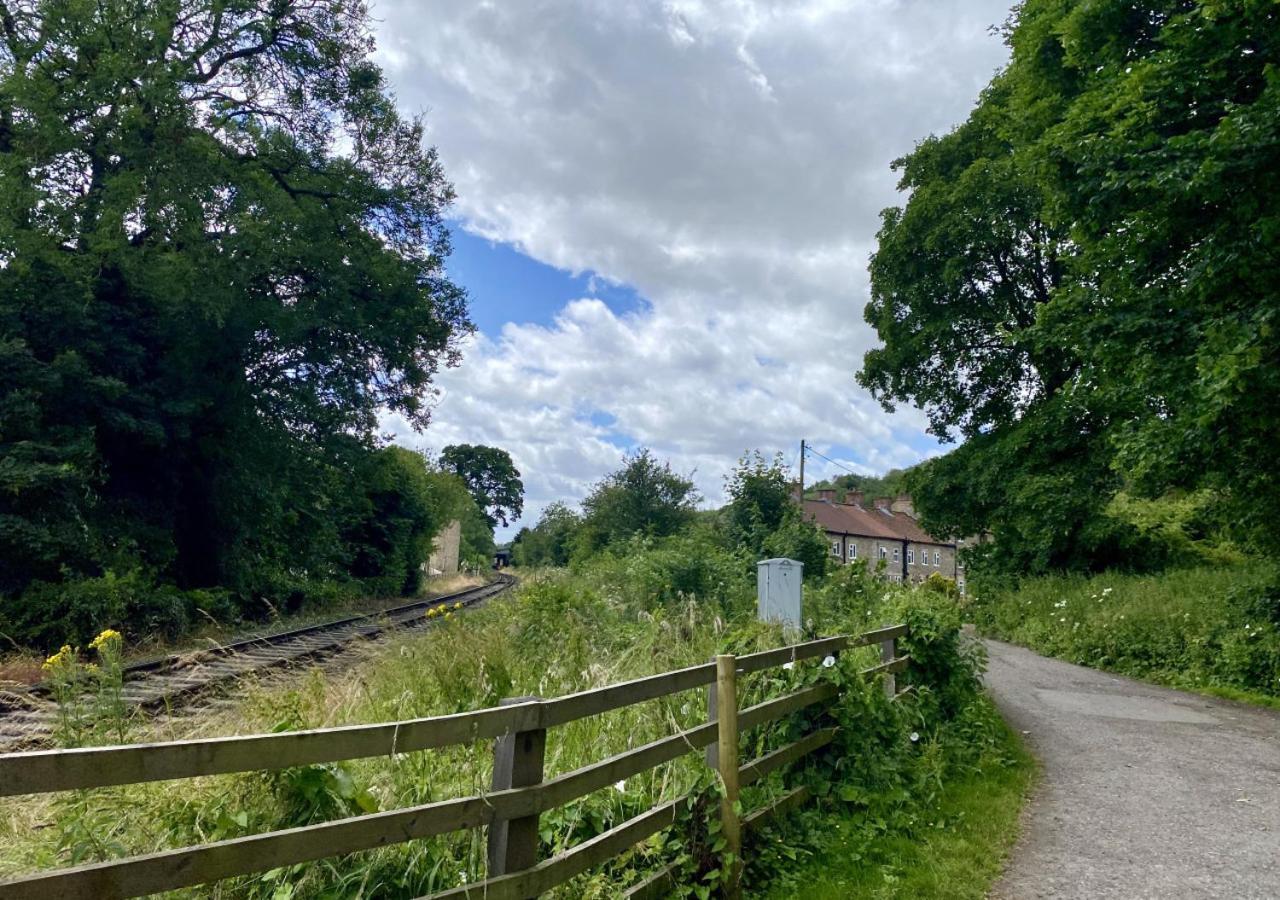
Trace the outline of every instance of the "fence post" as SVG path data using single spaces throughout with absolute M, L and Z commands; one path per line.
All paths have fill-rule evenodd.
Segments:
M 495 741 L 492 789 L 496 791 L 537 784 L 542 781 L 546 738 L 545 728 L 504 734 Z M 507 874 L 531 867 L 537 862 L 539 816 L 535 814 L 524 818 L 494 821 L 488 830 L 488 872 L 490 877 Z M 520 697 L 501 700 L 501 706 L 537 701 L 541 697 Z
M 896 657 L 896 639 L 891 638 L 881 642 L 881 650 L 882 662 L 887 663 L 892 662 Z M 886 697 L 891 700 L 896 696 L 896 676 L 892 671 L 884 673 L 883 687 Z
M 725 883 L 724 896 L 730 900 L 740 897 L 741 848 L 741 828 L 736 807 L 739 798 L 738 716 L 736 692 L 736 657 L 730 654 L 716 656 L 717 671 L 718 769 L 725 788 L 720 811 L 723 837 L 726 843 L 726 851 L 732 855 L 733 861 Z
M 707 684 L 707 722 L 709 723 L 717 721 L 717 695 L 719 688 L 718 680 Z M 718 769 L 718 741 L 707 745 L 704 751 L 706 763 L 709 768 Z M 715 664 L 717 659 L 714 655 L 709 662 Z

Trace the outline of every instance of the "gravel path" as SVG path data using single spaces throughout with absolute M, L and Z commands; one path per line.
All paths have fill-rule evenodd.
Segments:
M 1280 898 L 1280 713 L 1167 689 L 1045 658 L 1019 647 L 988 640 L 990 667 L 985 681 L 994 700 L 1043 765 L 1043 776 L 1024 816 L 1023 831 L 1008 868 L 991 893 L 995 898 Z

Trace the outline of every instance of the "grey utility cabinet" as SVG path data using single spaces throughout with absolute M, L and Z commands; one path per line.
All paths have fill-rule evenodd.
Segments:
M 774 558 L 757 562 L 758 594 L 758 618 L 762 621 L 780 622 L 784 627 L 800 631 L 802 624 L 802 588 L 803 562 L 784 558 Z

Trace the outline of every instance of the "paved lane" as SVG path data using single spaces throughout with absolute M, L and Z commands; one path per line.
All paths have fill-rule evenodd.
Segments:
M 997 898 L 1280 898 L 1280 713 L 1153 686 L 1043 657 L 1019 647 L 988 640 L 990 667 L 985 682 L 1010 725 L 1020 730 L 1043 766 L 1043 779 L 1027 810 L 1023 832 L 1008 869 L 991 894 Z

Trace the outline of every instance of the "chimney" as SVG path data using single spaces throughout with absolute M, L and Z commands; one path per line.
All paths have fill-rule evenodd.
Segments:
M 889 510 L 891 503 L 891 499 L 887 497 L 877 497 L 874 501 L 874 505 L 877 510 Z
M 901 513 L 913 519 L 916 518 L 912 498 L 909 494 L 905 494 L 898 495 L 891 505 L 891 510 L 896 513 Z
M 822 489 L 817 492 L 819 501 L 830 502 L 835 502 L 836 491 L 833 489 Z
M 863 491 L 846 491 L 844 504 L 862 507 L 865 501 L 865 496 Z

